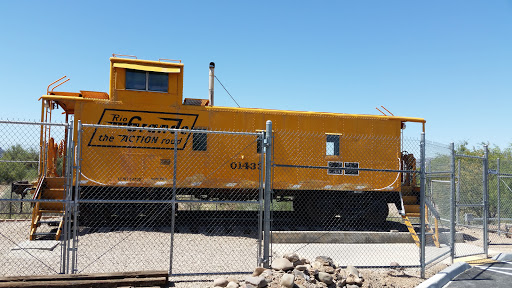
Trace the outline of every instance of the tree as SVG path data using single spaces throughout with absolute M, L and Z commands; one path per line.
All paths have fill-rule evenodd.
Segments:
M 4 184 L 8 184 L 14 181 L 27 180 L 32 180 L 37 177 L 37 163 L 9 162 L 0 162 L 0 183 Z M 2 151 L 2 155 L 0 156 L 0 160 L 9 161 L 38 161 L 39 153 L 35 149 L 31 148 L 25 149 L 20 144 L 16 144 Z

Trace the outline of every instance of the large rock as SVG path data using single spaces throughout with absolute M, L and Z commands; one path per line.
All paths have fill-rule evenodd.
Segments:
M 267 269 L 262 267 L 258 267 L 256 268 L 255 268 L 254 272 L 253 270 L 252 276 L 259 276 Z
M 357 276 L 361 276 L 359 274 L 359 272 L 354 266 L 350 265 L 348 265 L 345 270 L 347 271 L 347 275 L 352 274 Z
M 323 263 L 318 261 L 314 261 L 311 265 L 313 270 L 318 270 L 323 272 L 323 267 L 324 267 Z
M 295 267 L 295 269 L 300 271 L 304 271 L 308 270 L 308 266 L 306 265 L 299 265 Z
M 273 275 L 273 270 L 271 269 L 267 269 L 259 276 L 267 278 L 270 277 L 270 279 Z
M 236 282 L 230 281 L 226 287 L 227 288 L 238 288 L 239 286 L 240 285 Z
M 229 282 L 226 278 L 222 277 L 220 278 L 218 278 L 214 280 L 213 285 L 214 286 L 221 287 L 225 287 L 227 286 Z
M 297 270 L 293 270 L 293 274 L 295 277 L 296 278 L 300 279 L 304 279 L 308 281 L 311 278 L 308 275 L 301 271 Z
M 317 256 L 315 259 L 315 261 L 317 261 L 321 263 L 325 266 L 333 266 L 333 261 L 330 257 L 324 256 Z
M 283 258 L 285 258 L 289 260 L 289 261 L 293 263 L 300 260 L 300 258 L 298 254 L 294 253 L 287 253 L 283 255 Z
M 319 272 L 317 276 L 319 281 L 320 281 L 328 285 L 332 284 L 333 282 L 333 278 L 330 274 L 323 272 Z
M 275 270 L 281 270 L 286 271 L 291 270 L 295 267 L 293 265 L 288 259 L 284 258 L 276 258 L 272 263 L 272 268 Z
M 350 272 L 346 279 L 346 281 L 347 285 L 351 285 L 355 284 L 361 286 L 363 281 L 362 278 L 351 273 Z
M 325 271 L 322 271 L 330 274 L 334 274 L 335 273 L 335 269 L 333 267 L 329 266 L 325 266 L 322 268 L 324 268 L 323 270 Z
M 294 286 L 294 282 L 295 278 L 293 274 L 285 274 L 281 277 L 280 284 L 281 286 L 287 288 L 291 288 Z
M 346 283 L 346 279 L 342 279 L 337 282 L 337 287 L 345 287 Z
M 358 270 L 353 266 L 352 265 L 348 265 L 345 270 L 346 272 L 346 281 L 347 285 L 352 285 L 357 284 L 355 285 L 361 286 L 363 281 L 363 279 L 360 274 Z
M 255 277 L 249 276 L 251 277 L 246 277 L 245 280 L 246 284 L 250 284 L 256 287 L 262 288 L 260 287 L 266 287 L 268 284 L 264 277 Z

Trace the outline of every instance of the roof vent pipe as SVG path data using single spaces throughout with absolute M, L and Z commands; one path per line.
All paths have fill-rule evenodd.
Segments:
M 209 106 L 213 106 L 214 104 L 214 80 L 215 76 L 214 75 L 215 64 L 214 62 L 210 62 L 209 67 Z

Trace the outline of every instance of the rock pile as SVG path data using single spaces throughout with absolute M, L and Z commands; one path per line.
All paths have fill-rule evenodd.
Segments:
M 214 281 L 213 286 L 215 288 L 221 287 L 234 288 L 259 288 L 263 287 L 276 288 L 315 288 L 319 287 L 326 288 L 358 288 L 362 286 L 364 280 L 362 276 L 356 268 L 350 265 L 343 269 L 336 265 L 330 257 L 324 256 L 318 256 L 312 263 L 307 259 L 299 257 L 296 253 L 287 253 L 281 258 L 275 259 L 272 263 L 272 269 L 267 269 L 260 267 L 256 268 L 251 276 L 245 277 L 245 281 L 239 281 L 234 278 L 219 278 Z

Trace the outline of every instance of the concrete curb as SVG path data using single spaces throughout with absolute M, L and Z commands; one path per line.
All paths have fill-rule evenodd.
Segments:
M 510 253 L 501 253 L 492 258 L 494 260 L 504 262 L 512 261 L 512 254 Z
M 280 231 L 274 231 L 271 236 L 272 238 L 272 243 L 287 244 L 320 243 L 337 243 L 350 244 L 373 243 L 415 243 L 409 232 L 375 232 L 363 231 L 359 232 L 349 231 Z M 439 241 L 443 243 L 449 242 L 449 232 L 441 232 L 439 235 Z M 455 239 L 456 243 L 463 243 L 463 233 L 459 232 L 455 234 Z
M 465 262 L 458 262 L 446 268 L 427 280 L 423 282 L 415 288 L 440 288 L 445 285 L 455 277 L 466 270 L 472 268 L 469 264 Z

